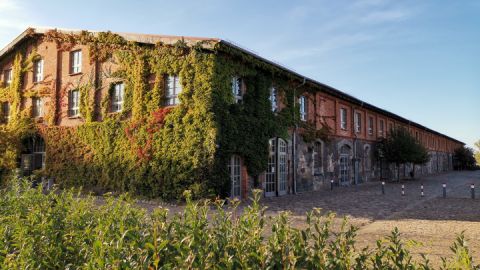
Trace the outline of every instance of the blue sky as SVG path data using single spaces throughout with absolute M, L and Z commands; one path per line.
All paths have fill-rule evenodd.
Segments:
M 366 101 L 465 142 L 470 146 L 480 137 L 480 0 L 445 1 L 441 0 L 409 1 L 370 0 L 348 1 L 234 1 L 223 0 L 181 1 L 96 1 L 84 0 L 80 2 L 62 1 L 38 1 L 0 0 L 0 47 L 4 46 L 28 26 L 50 26 L 64 28 L 214 37 L 227 39 L 307 76 L 332 86 Z

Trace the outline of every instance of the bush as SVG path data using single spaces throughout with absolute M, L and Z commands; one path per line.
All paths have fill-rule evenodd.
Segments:
M 234 201 L 227 207 L 224 201 L 208 202 L 192 202 L 189 192 L 185 193 L 187 202 L 183 212 L 170 216 L 167 209 L 159 208 L 150 213 L 136 206 L 126 194 L 118 198 L 107 197 L 102 204 L 96 202 L 94 197 L 82 195 L 72 190 L 52 192 L 44 195 L 41 189 L 32 189 L 26 181 L 12 182 L 7 188 L 0 191 L 0 269 L 431 269 L 426 258 L 419 262 L 414 261 L 400 238 L 400 234 L 396 228 L 388 238 L 378 241 L 376 247 L 359 250 L 355 247 L 356 228 L 344 221 L 339 231 L 332 230 L 333 214 L 322 216 L 317 208 L 307 214 L 307 229 L 298 229 L 291 227 L 289 213 L 282 213 L 270 220 L 265 217 L 265 209 L 259 203 L 259 192 L 255 193 L 252 203 L 240 212 L 238 201 Z M 460 235 L 452 248 L 455 255 L 443 261 L 445 269 L 474 269 L 471 256 L 466 244 L 464 236 Z

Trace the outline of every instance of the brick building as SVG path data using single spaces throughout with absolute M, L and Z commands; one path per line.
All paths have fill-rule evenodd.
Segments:
M 159 44 L 166 47 L 182 41 L 188 48 L 201 47 L 202 53 L 236 62 L 272 74 L 288 84 L 276 85 L 275 80 L 268 86 L 270 110 L 276 117 L 287 107 L 288 98 L 294 99 L 288 106 L 293 107 L 293 118 L 299 121 L 288 126 L 286 135 L 273 137 L 268 140 L 268 159 L 263 172 L 254 176 L 250 175 L 244 156 L 229 150 L 229 157 L 222 163 L 226 170 L 228 195 L 246 197 L 253 186 L 257 185 L 263 189 L 266 196 L 279 196 L 289 193 L 321 189 L 333 180 L 339 185 L 347 185 L 394 177 L 396 168 L 379 161 L 374 154 L 376 143 L 382 138 L 388 136 L 390 130 L 403 126 L 430 151 L 431 159 L 427 164 L 413 168 L 409 165 L 401 165 L 400 176 L 405 177 L 414 169 L 417 176 L 452 170 L 452 152 L 464 143 L 419 124 L 360 100 L 334 88 L 299 74 L 229 42 L 220 39 L 116 33 L 117 37 L 124 40 L 122 51 L 129 44 L 149 48 Z M 44 38 L 49 31 L 69 35 L 79 35 L 84 32 L 46 29 L 28 29 L 0 51 L 0 69 L 4 93 L 9 93 L 15 80 L 15 74 L 21 74 L 21 78 L 17 78 L 20 86 L 18 105 L 9 94 L 0 94 L 2 120 L 5 125 L 14 117 L 27 114 L 34 120 L 37 127 L 78 127 L 88 122 L 101 123 L 108 117 L 125 110 L 126 97 L 133 94 L 133 104 L 136 100 L 135 93 L 129 94 L 134 84 L 124 84 L 122 80 L 114 76 L 105 76 L 106 73 L 113 74 L 120 69 L 119 63 L 110 56 L 100 61 L 87 61 L 99 52 L 84 44 L 67 40 Z M 181 73 L 166 70 L 157 77 L 163 76 L 162 83 L 151 73 L 141 77 L 145 85 L 159 85 L 163 107 L 175 109 L 180 103 L 188 110 L 182 90 L 189 82 L 180 75 L 188 73 L 182 69 Z M 25 171 L 40 169 L 49 171 L 49 166 L 58 167 L 53 161 L 58 151 L 49 152 L 49 144 L 53 150 L 54 142 L 49 142 L 40 134 L 32 140 L 27 140 L 19 156 L 18 164 Z M 230 112 L 243 103 L 244 95 L 259 88 L 249 87 L 241 72 L 237 70 L 224 80 L 224 94 L 229 95 Z M 82 108 L 82 92 L 78 86 L 82 84 L 92 84 L 92 93 L 89 108 Z M 24 73 L 16 72 L 14 62 L 21 49 L 23 60 L 35 55 Z M 307 140 L 303 135 L 307 132 L 304 123 L 311 129 L 318 131 L 326 128 L 330 132 L 325 136 L 317 136 Z M 132 109 L 117 120 L 128 121 L 129 117 L 135 117 L 136 111 Z M 206 86 L 196 84 L 195 91 L 215 91 Z M 195 69 L 193 77 L 211 76 Z M 221 124 L 222 116 L 218 115 L 212 118 Z M 289 91 L 280 91 L 285 85 L 289 86 Z M 98 36 L 102 33 L 88 32 L 94 36 Z M 216 148 L 223 149 L 217 140 Z M 221 54 L 214 48 L 222 47 Z M 109 50 L 118 50 L 114 45 Z M 209 108 L 214 114 L 216 108 Z M 108 102 L 106 107 L 101 102 Z M 57 173 L 62 168 L 55 168 Z M 241 54 L 243 58 L 235 57 Z

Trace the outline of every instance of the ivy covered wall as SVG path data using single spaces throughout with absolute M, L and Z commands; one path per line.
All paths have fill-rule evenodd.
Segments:
M 293 88 L 295 84 L 290 78 L 282 76 L 278 71 L 219 44 L 207 46 L 201 42 L 190 46 L 181 40 L 172 45 L 159 43 L 154 46 L 129 42 L 112 33 L 93 33 L 68 34 L 52 31 L 39 39 L 37 44 L 43 42 L 56 42 L 58 51 L 67 51 L 78 45 L 87 46 L 93 69 L 74 87 L 80 90 L 80 111 L 83 124 L 74 127 L 56 126 L 56 119 L 61 113 L 57 103 L 51 101 L 49 111 L 56 112 L 40 124 L 30 124 L 28 131 L 21 131 L 23 137 L 38 133 L 44 138 L 46 145 L 46 169 L 35 173 L 55 178 L 57 183 L 64 187 L 81 186 L 88 190 L 111 191 L 125 191 L 168 199 L 178 198 L 185 189 L 190 189 L 198 196 L 228 195 L 230 188 L 227 165 L 228 158 L 235 153 L 242 157 L 250 175 L 255 178 L 267 167 L 269 139 L 277 136 L 286 138 L 295 117 L 292 105 L 294 101 Z M 183 90 L 179 97 L 181 103 L 174 107 L 162 107 L 165 88 L 165 75 L 179 75 Z M 113 83 L 121 81 L 125 86 L 124 107 L 122 113 L 110 113 L 110 93 Z M 14 104 L 24 103 L 29 97 L 20 85 L 12 85 L 5 95 L 11 97 L 12 108 L 21 120 L 31 122 L 31 113 L 19 114 Z M 242 104 L 235 104 L 231 89 L 232 76 L 241 76 L 245 82 L 246 90 Z M 283 108 L 278 112 L 273 114 L 269 99 L 271 86 L 277 87 Z M 31 72 L 26 53 L 24 59 L 20 53 L 16 63 L 19 67 L 17 78 L 21 78 L 25 72 Z M 8 157 L 3 157 L 2 167 L 13 168 L 19 153 L 17 149 Z M 51 98 L 67 96 L 69 87 L 46 91 Z M 12 121 L 7 126 L 11 127 L 9 132 L 3 124 L 1 131 L 11 134 L 13 130 L 19 131 L 17 121 Z M 11 140 L 3 145 L 11 145 L 10 149 L 22 148 L 18 143 Z

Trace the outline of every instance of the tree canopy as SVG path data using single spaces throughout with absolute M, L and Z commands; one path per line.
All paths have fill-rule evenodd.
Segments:
M 455 148 L 454 155 L 455 165 L 457 169 L 462 169 L 460 170 L 469 169 L 474 169 L 476 161 L 474 155 L 474 150 L 471 148 L 464 146 L 456 149 Z
M 379 158 L 391 163 L 397 164 L 397 169 L 400 164 L 411 163 L 419 165 L 427 163 L 429 161 L 430 157 L 426 148 L 404 128 L 398 128 L 391 131 L 389 136 L 381 141 L 379 144 L 378 151 L 377 153 Z

